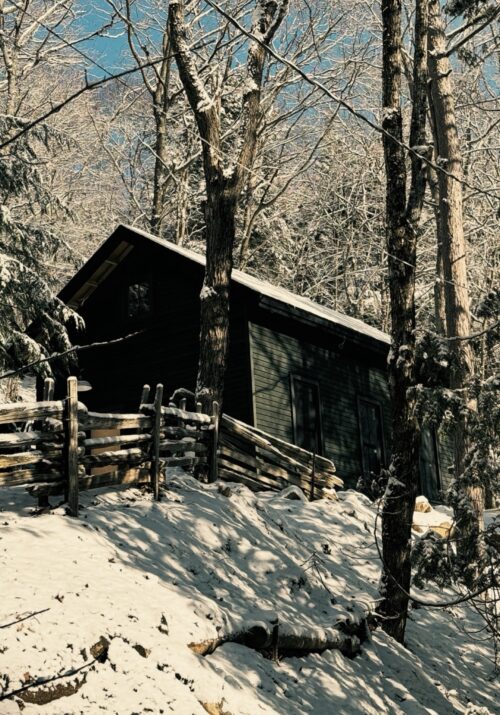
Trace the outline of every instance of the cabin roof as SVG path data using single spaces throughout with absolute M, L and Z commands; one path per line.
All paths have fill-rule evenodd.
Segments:
M 138 245 L 142 239 L 160 246 L 170 252 L 181 256 L 201 266 L 205 265 L 205 257 L 192 250 L 157 237 L 143 230 L 128 225 L 119 225 L 115 231 L 100 247 L 96 252 L 60 292 L 60 298 L 73 307 L 77 309 L 132 249 L 133 245 Z M 367 337 L 385 345 L 391 342 L 387 334 L 364 322 L 322 305 L 237 269 L 232 270 L 232 281 L 247 288 L 274 303 L 281 304 L 284 310 L 291 309 L 293 317 L 299 318 L 309 316 Z M 133 244 L 127 243 L 127 237 L 133 238 Z M 264 300 L 264 306 L 269 305 L 268 301 Z

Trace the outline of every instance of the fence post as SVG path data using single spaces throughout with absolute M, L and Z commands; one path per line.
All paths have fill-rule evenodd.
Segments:
M 316 452 L 313 452 L 312 459 L 311 483 L 310 492 L 310 501 L 314 500 L 315 487 L 316 477 Z
M 156 388 L 153 417 L 152 444 L 152 448 L 151 471 L 150 469 L 152 487 L 155 500 L 159 500 L 159 484 L 160 466 L 159 451 L 161 420 L 161 413 L 163 393 L 163 384 L 158 384 Z
M 49 377 L 44 380 L 43 386 L 42 401 L 52 401 L 54 398 L 54 379 Z M 38 497 L 38 508 L 45 508 L 49 506 L 49 498 L 48 494 L 39 494 Z M 39 426 L 42 431 L 46 428 L 46 424 L 45 420 L 42 420 Z
M 217 401 L 213 401 L 212 406 L 212 411 L 213 429 L 212 434 L 211 461 L 209 477 L 209 482 L 212 483 L 218 480 L 218 465 L 217 452 L 219 433 L 219 404 Z
M 78 518 L 78 503 L 79 499 L 78 488 L 78 404 L 77 377 L 69 377 L 67 381 L 67 396 L 65 404 L 65 436 L 66 440 L 65 461 L 65 467 L 67 483 L 67 497 L 70 515 Z
M 148 402 L 150 391 L 150 386 L 147 384 L 145 384 L 142 389 L 142 391 L 140 400 L 139 411 L 141 411 L 142 406 Z

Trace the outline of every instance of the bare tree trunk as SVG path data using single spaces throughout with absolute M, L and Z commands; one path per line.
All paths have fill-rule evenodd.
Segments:
M 233 263 L 233 250 L 235 235 L 235 217 L 237 197 L 231 188 L 227 188 L 224 180 L 211 183 L 205 208 L 206 236 L 206 264 L 204 284 L 201 294 L 200 351 L 196 390 L 197 399 L 201 401 L 205 411 L 209 410 L 213 400 L 217 400 L 220 405 L 222 401 L 229 326 L 229 286 Z
M 257 145 L 257 134 L 261 116 L 261 91 L 266 51 L 260 42 L 252 41 L 249 46 L 247 61 L 247 81 L 242 101 L 243 124 L 241 150 L 225 168 L 222 155 L 219 98 L 210 97 L 198 72 L 194 56 L 190 50 L 184 18 L 184 5 L 182 0 L 171 0 L 169 7 L 169 25 L 172 44 L 181 80 L 196 121 L 201 141 L 206 193 L 205 217 L 206 229 L 206 265 L 204 282 L 200 297 L 200 348 L 196 392 L 204 410 L 210 411 L 213 399 L 222 404 L 229 326 L 229 286 L 233 262 L 233 252 L 235 236 L 235 216 L 239 197 L 246 179 L 246 174 L 254 162 Z M 257 0 L 259 11 L 254 16 L 252 32 L 260 37 L 265 44 L 270 42 L 288 10 L 288 0 L 274 3 Z
M 436 223 L 436 262 L 434 290 L 434 315 L 435 329 L 437 334 L 442 336 L 446 335 L 446 309 L 444 289 L 445 284 L 442 249 L 442 234 L 439 207 L 439 194 L 438 179 L 435 170 L 428 166 L 429 185 L 434 206 L 434 215 Z
M 425 172 L 420 159 L 412 154 L 411 184 L 407 202 L 406 191 L 407 180 L 405 151 L 399 143 L 403 137 L 401 106 L 401 0 L 382 0 L 383 31 L 383 127 L 394 139 L 383 135 L 386 172 L 386 234 L 389 269 L 389 282 L 391 309 L 391 348 L 389 360 L 389 382 L 391 395 L 393 448 L 382 517 L 383 572 L 381 586 L 382 600 L 378 609 L 385 631 L 401 643 L 404 639 L 411 579 L 411 527 L 418 480 L 419 433 L 415 413 L 415 399 L 410 389 L 415 385 L 415 279 L 416 239 L 425 189 Z M 425 152 L 427 18 L 428 12 L 427 0 L 418 0 L 416 9 L 413 90 L 413 105 L 410 144 Z
M 7 115 L 13 116 L 16 112 L 17 87 L 18 55 L 21 48 L 17 45 L 20 29 L 20 23 L 16 18 L 13 47 L 9 47 L 9 43 L 5 38 L 5 29 L 4 0 L 0 0 L 0 50 L 4 63 L 7 87 L 5 109 Z
M 158 74 L 156 88 L 152 94 L 154 115 L 156 132 L 152 211 L 150 223 L 152 232 L 161 236 L 163 225 L 163 216 L 165 196 L 168 180 L 167 166 L 168 154 L 167 116 L 170 103 L 169 90 L 170 68 L 171 63 L 170 50 L 170 38 L 168 26 L 164 30 L 163 45 L 163 58 Z
M 190 177 L 189 170 L 186 166 L 179 174 L 177 191 L 176 214 L 176 224 L 175 241 L 178 245 L 182 245 L 186 240 L 188 233 L 188 219 L 189 197 L 189 179 Z
M 473 354 L 469 342 L 460 338 L 470 335 L 471 331 L 467 269 L 466 246 L 463 229 L 462 192 L 462 159 L 456 121 L 450 61 L 446 52 L 445 30 L 439 0 L 430 0 L 429 35 L 429 68 L 435 150 L 440 164 L 446 172 L 440 171 L 438 177 L 439 199 L 439 222 L 443 265 L 447 336 L 452 339 L 450 345 L 452 359 L 450 387 L 465 392 L 473 374 Z M 462 529 L 471 534 L 479 533 L 483 524 L 484 496 L 481 487 L 472 485 L 465 488 L 472 510 L 472 521 L 469 525 L 463 524 Z M 464 471 L 467 448 L 467 420 L 462 411 L 457 420 L 455 439 L 455 478 L 459 480 Z M 477 552 L 473 559 L 479 558 L 479 543 L 477 543 Z
M 244 206 L 242 238 L 240 249 L 239 264 L 243 270 L 249 256 L 251 236 L 255 218 L 255 207 L 252 198 L 254 192 L 257 184 L 257 176 L 255 172 L 252 172 L 247 181 L 246 190 L 246 200 Z
M 155 105 L 154 109 L 156 133 L 154 173 L 153 182 L 153 194 L 150 224 L 151 230 L 154 234 L 161 236 L 162 232 L 164 201 L 167 178 L 166 175 L 166 166 L 168 159 L 168 143 L 166 127 L 167 123 L 166 112 L 163 107 L 156 107 Z

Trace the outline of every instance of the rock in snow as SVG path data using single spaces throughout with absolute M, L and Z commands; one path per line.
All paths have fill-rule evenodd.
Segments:
M 147 713 L 256 715 L 287 714 L 344 715 L 498 713 L 490 643 L 476 635 L 482 625 L 474 611 L 465 605 L 444 611 L 421 608 L 411 611 L 405 649 L 377 630 L 361 646 L 361 653 L 351 660 L 336 649 L 301 657 L 269 658 L 240 642 L 225 642 L 203 657 L 187 646 L 234 632 L 244 622 L 280 622 L 301 632 L 322 633 L 347 617 L 355 625 L 376 602 L 379 567 L 373 535 L 376 510 L 366 498 L 352 491 L 338 492 L 338 502 L 326 499 L 310 502 L 262 492 L 255 494 L 241 486 L 201 485 L 189 478 L 172 476 L 159 504 L 138 489 L 83 493 L 80 519 L 68 518 L 61 509 L 34 517 L 32 504 L 21 489 L 0 489 L 0 574 L 0 697 L 16 691 L 15 696 L 0 700 L 0 713 L 46 714 Z M 422 599 L 437 598 L 435 593 L 418 593 Z

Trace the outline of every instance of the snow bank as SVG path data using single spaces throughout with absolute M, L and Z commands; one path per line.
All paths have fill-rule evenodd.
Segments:
M 254 494 L 241 485 L 201 485 L 190 477 L 173 477 L 159 504 L 137 489 L 83 494 L 80 520 L 65 516 L 63 507 L 37 517 L 22 490 L 0 490 L 0 565 L 2 577 L 0 616 L 0 691 L 11 692 L 40 679 L 63 675 L 48 686 L 24 690 L 24 713 L 170 713 L 196 715 L 209 712 L 233 715 L 284 713 L 288 715 L 416 713 L 476 713 L 472 706 L 496 712 L 490 646 L 473 632 L 480 626 L 474 613 L 465 606 L 445 612 L 420 609 L 410 612 L 407 650 L 377 631 L 353 661 L 335 651 L 275 662 L 244 646 L 229 642 L 204 658 L 193 653 L 188 646 L 273 612 L 284 622 L 310 628 L 329 627 L 346 614 L 359 614 L 376 602 L 379 568 L 373 537 L 375 511 L 368 499 L 352 491 L 338 493 L 338 501 L 322 500 L 311 503 L 270 493 Z M 17 698 L 0 701 L 0 713 L 20 712 Z M 54 697 L 51 702 L 39 705 L 41 697 Z

